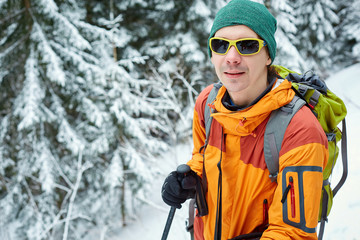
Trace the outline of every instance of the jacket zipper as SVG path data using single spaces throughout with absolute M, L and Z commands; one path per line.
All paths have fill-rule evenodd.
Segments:
M 289 178 L 289 184 L 285 190 L 283 194 L 283 196 L 281 202 L 284 204 L 287 198 L 288 193 L 290 192 L 290 196 L 291 214 L 292 218 L 295 218 L 296 216 L 295 199 L 295 191 L 294 187 L 293 178 L 291 175 Z

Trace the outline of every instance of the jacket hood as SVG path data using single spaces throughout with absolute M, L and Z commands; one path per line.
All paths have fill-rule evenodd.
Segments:
M 291 84 L 288 80 L 278 79 L 274 85 L 271 91 L 268 93 L 254 105 L 242 110 L 234 112 L 224 107 L 221 101 L 227 89 L 223 85 L 219 90 L 217 96 L 213 104 L 215 111 L 211 115 L 224 129 L 224 134 L 231 134 L 241 136 L 253 135 L 253 131 L 269 116 L 272 111 L 281 107 L 289 103 L 293 99 L 295 92 L 291 90 Z

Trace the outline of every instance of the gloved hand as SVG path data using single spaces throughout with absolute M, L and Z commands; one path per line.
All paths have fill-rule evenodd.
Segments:
M 169 205 L 176 208 L 180 209 L 182 203 L 184 203 L 187 199 L 195 197 L 196 179 L 196 173 L 189 168 L 189 172 L 185 173 L 179 173 L 179 171 L 174 171 L 169 174 L 165 180 L 162 189 L 162 197 L 164 202 Z

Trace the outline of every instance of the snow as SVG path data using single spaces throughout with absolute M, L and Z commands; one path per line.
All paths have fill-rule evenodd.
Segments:
M 14 112 L 14 114 L 22 118 L 21 123 L 17 126 L 19 131 L 33 126 L 41 120 L 42 114 L 41 107 L 41 103 L 45 95 L 40 85 L 39 76 L 39 72 L 37 68 L 38 63 L 34 56 L 33 50 L 31 50 L 30 56 L 27 60 L 25 67 L 26 74 L 26 78 L 24 83 L 24 87 L 21 93 L 16 100 L 17 106 Z
M 360 118 L 360 82 L 358 78 L 360 75 L 360 64 L 356 64 L 335 74 L 330 78 L 326 82 L 329 88 L 336 94 L 343 99 L 348 109 L 347 122 L 347 128 L 349 171 L 347 180 L 334 199 L 333 207 L 329 216 L 328 222 L 325 226 L 324 240 L 346 239 L 353 240 L 360 240 L 360 233 L 358 229 L 360 218 L 360 195 L 358 183 L 360 183 L 360 161 L 357 160 L 360 155 L 359 141 L 360 131 L 360 125 L 357 123 Z M 114 240 L 135 240 L 139 239 L 156 240 L 162 239 L 161 238 L 170 208 L 161 200 L 160 190 L 164 179 L 169 172 L 175 169 L 178 164 L 185 163 L 191 156 L 191 142 L 177 146 L 159 161 L 163 161 L 160 176 L 154 182 L 151 196 L 148 200 L 149 204 L 144 206 L 140 211 L 139 218 L 132 224 L 118 230 L 112 233 L 109 239 Z M 183 206 L 182 209 L 176 211 L 175 216 L 168 235 L 168 240 L 187 240 L 191 238 L 185 229 L 185 223 L 187 216 L 187 206 Z M 332 186 L 333 188 L 341 177 L 342 171 L 341 160 L 339 157 L 332 179 Z

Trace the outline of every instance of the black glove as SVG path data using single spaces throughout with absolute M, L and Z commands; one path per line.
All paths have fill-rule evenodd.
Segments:
M 184 203 L 187 199 L 195 197 L 196 179 L 196 173 L 191 170 L 187 174 L 179 173 L 176 171 L 171 172 L 166 178 L 162 187 L 162 197 L 164 202 L 169 205 L 176 208 L 180 209 L 182 203 Z

